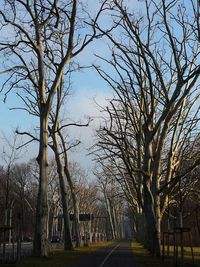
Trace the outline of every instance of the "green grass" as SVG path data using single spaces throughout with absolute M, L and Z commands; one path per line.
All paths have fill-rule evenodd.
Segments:
M 79 257 L 85 255 L 87 255 L 99 249 L 99 248 L 107 246 L 112 244 L 112 242 L 99 242 L 101 243 L 91 244 L 91 245 L 87 247 L 83 247 L 75 249 L 72 251 L 65 251 L 62 249 L 55 249 L 51 251 L 49 257 L 44 259 L 35 258 L 31 257 L 23 260 L 16 264 L 16 267 L 63 267 L 67 267 L 75 260 Z
M 172 256 L 173 254 L 173 247 L 170 247 L 170 255 L 171 257 L 166 257 L 164 261 L 161 259 L 153 257 L 152 257 L 146 249 L 144 249 L 142 245 L 136 242 L 132 242 L 132 248 L 136 258 L 136 262 L 138 263 L 139 267 L 174 267 L 174 262 Z M 184 250 L 184 255 L 186 266 L 193 266 L 189 247 L 185 247 Z M 195 247 L 194 250 L 195 265 L 196 267 L 200 266 L 200 247 L 196 248 Z M 182 265 L 177 265 L 180 266 Z

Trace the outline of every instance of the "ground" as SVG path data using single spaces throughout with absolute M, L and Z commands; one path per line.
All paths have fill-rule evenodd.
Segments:
M 173 267 L 174 265 L 173 258 L 168 258 L 163 261 L 160 259 L 154 258 L 149 255 L 148 251 L 143 248 L 138 242 L 122 241 L 118 242 L 104 242 L 77 249 L 73 251 L 64 252 L 63 249 L 54 249 L 48 259 L 38 259 L 30 258 L 22 261 L 15 266 L 18 267 L 71 267 Z M 195 256 L 195 265 L 196 267 L 200 266 L 200 248 L 194 248 Z M 185 248 L 185 253 L 187 260 L 187 266 L 192 266 L 191 261 L 190 254 L 188 248 Z

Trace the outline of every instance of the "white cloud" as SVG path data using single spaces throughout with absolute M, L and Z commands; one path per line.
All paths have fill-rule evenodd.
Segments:
M 87 169 L 91 170 L 93 165 L 92 161 L 91 156 L 86 156 L 88 152 L 87 149 L 93 145 L 95 141 L 95 130 L 99 127 L 101 119 L 102 114 L 100 113 L 98 105 L 103 106 L 107 106 L 107 99 L 111 98 L 112 95 L 110 91 L 104 89 L 95 91 L 90 89 L 80 89 L 76 94 L 70 101 L 69 106 L 69 116 L 73 121 L 81 120 L 82 122 L 86 121 L 86 117 L 91 117 L 93 120 L 88 127 L 72 127 L 69 131 L 69 140 L 75 139 L 79 139 L 82 143 L 74 151 L 69 153 L 70 159 L 74 160 L 78 162 Z

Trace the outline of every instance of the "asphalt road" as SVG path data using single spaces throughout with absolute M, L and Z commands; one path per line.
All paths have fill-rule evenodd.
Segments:
M 99 250 L 86 256 L 80 258 L 69 267 L 137 267 L 136 262 L 135 264 L 134 256 L 131 250 L 131 246 L 130 242 L 120 242 L 108 247 L 102 248 Z

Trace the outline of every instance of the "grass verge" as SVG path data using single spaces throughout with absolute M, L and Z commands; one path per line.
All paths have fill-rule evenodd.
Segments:
M 99 242 L 101 243 L 91 244 L 91 245 L 87 247 L 83 247 L 75 249 L 72 251 L 65 251 L 62 249 L 57 249 L 51 250 L 49 257 L 44 259 L 36 258 L 31 257 L 23 260 L 16 264 L 16 267 L 63 267 L 67 267 L 80 256 L 86 255 L 93 252 L 98 250 L 99 248 L 111 245 L 114 242 Z
M 136 242 L 132 242 L 132 249 L 139 267 L 174 267 L 174 261 L 172 255 L 173 249 L 174 248 L 170 247 L 170 257 L 166 257 L 164 261 L 161 260 L 163 259 L 156 258 L 151 256 L 149 252 L 140 244 Z M 200 265 L 200 247 L 195 247 L 194 250 L 195 265 L 192 265 L 192 260 L 190 252 L 190 248 L 186 247 L 185 249 L 184 247 L 185 261 L 185 265 L 183 266 L 192 266 L 199 267 Z M 178 264 L 179 267 L 183 265 Z

